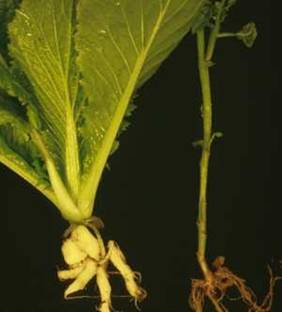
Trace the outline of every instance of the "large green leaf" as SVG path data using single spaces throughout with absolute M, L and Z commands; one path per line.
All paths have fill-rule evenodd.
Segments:
M 44 143 L 58 170 L 73 197 L 77 196 L 79 184 L 79 163 L 74 114 L 78 91 L 78 74 L 76 70 L 73 44 L 74 12 L 74 0 L 24 0 L 20 8 L 17 12 L 16 17 L 10 27 L 11 53 L 31 83 L 38 102 L 37 109 L 46 130 L 42 135 Z
M 8 57 L 8 53 L 7 49 L 8 41 L 7 30 L 8 24 L 11 20 L 14 15 L 16 7 L 18 6 L 20 0 L 0 0 L 0 53 L 6 57 Z
M 33 112 L 35 107 L 36 100 L 33 95 L 28 92 L 19 82 L 20 75 L 14 76 L 11 70 L 4 59 L 0 54 L 0 162 L 15 172 L 31 184 L 41 192 L 57 206 L 57 200 L 54 193 L 50 187 L 43 160 L 38 149 L 32 140 L 31 135 L 31 128 L 28 119 L 32 121 Z M 20 102 L 26 106 L 24 108 Z
M 91 212 L 96 190 L 103 170 L 131 98 L 135 90 L 143 84 L 155 71 L 176 46 L 186 33 L 190 30 L 193 18 L 197 15 L 203 2 L 202 0 L 80 0 L 78 6 L 78 30 L 76 36 L 76 44 L 78 52 L 78 65 L 83 77 L 82 83 L 88 99 L 88 105 L 81 113 L 82 124 L 80 132 L 81 139 L 81 156 L 83 160 L 83 175 L 82 190 L 79 202 L 81 209 L 87 213 Z
M 9 67 L 7 63 L 0 53 L 0 90 L 5 93 L 12 97 L 16 97 L 22 104 L 29 105 L 36 109 L 37 101 L 32 92 L 28 83 L 25 79 L 26 78 L 21 76 L 24 74 L 18 70 L 20 69 L 15 66 L 13 68 Z M 26 86 L 22 86 L 21 82 L 25 82 Z
M 13 59 L 13 68 L 12 72 L 23 76 L 22 82 L 28 86 L 28 95 L 33 98 L 27 107 L 28 120 L 31 127 L 31 138 L 39 150 L 43 158 L 57 203 L 56 204 L 66 219 L 72 222 L 80 222 L 83 218 L 76 204 L 76 198 L 79 190 L 80 172 L 75 115 L 77 102 L 81 100 L 81 92 L 78 82 L 78 74 L 75 63 L 75 50 L 73 44 L 73 35 L 75 23 L 75 10 L 74 1 L 70 0 L 39 0 L 35 2 L 31 0 L 23 0 L 13 22 L 9 25 L 10 53 Z M 16 96 L 20 97 L 17 88 L 12 84 L 12 90 L 16 92 Z
M 5 165 L 14 171 L 40 191 L 56 205 L 57 201 L 52 191 L 49 186 L 48 182 L 45 178 L 46 173 L 44 173 L 40 164 L 42 160 L 38 151 L 34 143 L 31 139 L 30 132 L 30 125 L 21 117 L 20 109 L 12 98 L 0 94 L 0 161 Z

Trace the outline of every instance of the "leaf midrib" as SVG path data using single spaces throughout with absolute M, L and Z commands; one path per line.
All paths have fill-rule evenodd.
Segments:
M 171 3 L 171 0 L 168 1 L 163 9 L 161 8 L 159 15 L 146 46 L 143 46 L 139 56 L 137 57 L 133 71 L 123 94 L 118 104 L 110 126 L 106 134 L 101 147 L 99 151 L 92 167 L 90 170 L 90 178 L 86 180 L 86 185 L 84 185 L 79 201 L 79 206 L 83 214 L 87 216 L 91 213 L 98 185 L 104 168 L 113 143 L 115 139 L 120 125 L 131 97 L 134 91 L 143 67 L 146 61 L 149 52 L 158 32 L 162 25 L 163 20 L 166 15 L 168 7 Z M 93 195 L 93 188 L 95 192 Z M 89 196 L 90 193 L 93 196 Z

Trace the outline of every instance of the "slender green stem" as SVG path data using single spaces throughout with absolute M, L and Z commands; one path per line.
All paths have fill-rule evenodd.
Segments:
M 203 133 L 203 139 L 201 143 L 202 149 L 202 154 L 200 162 L 200 185 L 199 204 L 198 227 L 198 250 L 197 254 L 198 260 L 204 275 L 209 280 L 210 272 L 206 260 L 207 229 L 207 194 L 208 172 L 210 155 L 210 151 L 212 139 L 212 105 L 209 70 L 209 66 L 205 56 L 205 37 L 204 30 L 199 30 L 197 33 L 198 62 L 198 64 L 201 86 L 203 103 L 202 104 Z
M 220 29 L 221 24 L 222 20 L 222 15 L 226 2 L 226 0 L 222 0 L 218 9 L 217 16 L 216 15 L 215 25 L 212 30 L 209 38 L 206 55 L 206 59 L 207 61 L 211 61 L 215 49 L 216 43 Z
M 208 182 L 209 164 L 211 151 L 211 147 L 214 136 L 212 132 L 212 99 L 209 70 L 219 33 L 222 20 L 222 16 L 226 2 L 226 0 L 222 0 L 218 9 L 215 21 L 215 25 L 210 34 L 207 47 L 205 45 L 205 33 L 204 29 L 198 30 L 197 35 L 198 63 L 202 95 L 203 138 L 201 142 L 202 152 L 200 163 L 200 187 L 198 209 L 199 209 L 198 220 L 198 249 L 197 254 L 199 265 L 207 281 L 212 280 L 212 274 L 209 268 L 206 258 L 207 236 L 207 190 Z

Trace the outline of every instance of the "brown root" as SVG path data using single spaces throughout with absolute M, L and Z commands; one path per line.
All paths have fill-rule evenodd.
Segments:
M 218 257 L 213 264 L 214 269 L 209 279 L 192 279 L 192 288 L 189 300 L 189 304 L 194 311 L 199 312 L 204 311 L 204 306 L 206 297 L 210 300 L 217 312 L 228 312 L 228 308 L 224 305 L 223 300 L 226 296 L 226 292 L 232 288 L 236 289 L 240 295 L 238 299 L 243 301 L 248 308 L 248 312 L 267 312 L 271 311 L 273 301 L 274 289 L 276 282 L 282 277 L 274 277 L 271 267 L 268 267 L 270 278 L 268 291 L 263 300 L 262 303 L 259 304 L 256 296 L 252 289 L 247 286 L 245 280 L 239 277 L 227 268 L 224 264 L 224 257 Z

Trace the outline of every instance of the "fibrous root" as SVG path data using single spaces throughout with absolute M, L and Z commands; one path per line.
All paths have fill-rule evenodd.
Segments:
M 245 280 L 237 276 L 224 265 L 224 257 L 218 257 L 213 264 L 213 271 L 211 271 L 208 279 L 192 279 L 192 289 L 189 300 L 190 305 L 193 310 L 197 312 L 201 312 L 204 311 L 205 299 L 208 298 L 211 302 L 217 312 L 229 312 L 223 301 L 227 291 L 233 288 L 237 290 L 239 294 L 238 300 L 242 300 L 247 307 L 249 312 L 270 312 L 273 301 L 274 287 L 277 281 L 281 277 L 274 277 L 271 269 L 269 266 L 268 268 L 270 276 L 269 289 L 261 304 L 259 304 L 257 298 L 252 289 L 247 286 Z

